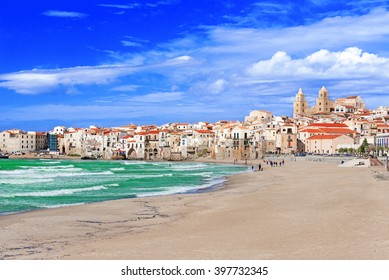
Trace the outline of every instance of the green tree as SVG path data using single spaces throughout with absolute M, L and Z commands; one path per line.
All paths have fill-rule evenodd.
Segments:
M 347 148 L 339 148 L 338 152 L 341 153 L 346 153 L 347 152 Z
M 365 138 L 362 143 L 358 149 L 358 153 L 363 154 L 364 154 L 368 151 L 368 147 L 369 145 L 366 138 Z

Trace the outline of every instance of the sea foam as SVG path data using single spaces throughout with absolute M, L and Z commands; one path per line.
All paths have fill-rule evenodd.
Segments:
M 86 203 L 75 203 L 73 204 L 65 204 L 49 205 L 39 205 L 39 207 L 47 208 L 50 209 L 63 207 L 76 206 L 83 205 Z
M 177 186 L 169 187 L 169 189 L 168 190 L 153 192 L 138 194 L 137 193 L 137 197 L 143 197 L 156 196 L 174 194 L 179 194 L 192 192 L 194 191 L 207 189 L 221 184 L 225 182 L 225 178 L 218 178 L 208 183 L 200 185 L 188 186 Z
M 7 196 L 2 196 L 5 197 L 50 197 L 57 196 L 68 195 L 81 192 L 97 191 L 102 190 L 107 188 L 103 186 L 95 186 L 93 187 L 84 188 L 68 189 L 62 189 L 50 191 L 32 192 L 22 193 L 18 193 Z
M 183 171 L 196 170 L 201 169 L 205 167 L 207 167 L 207 165 L 203 164 L 193 164 L 195 165 L 190 164 L 186 165 L 187 164 L 183 165 L 175 165 L 171 166 L 172 169 L 176 171 Z

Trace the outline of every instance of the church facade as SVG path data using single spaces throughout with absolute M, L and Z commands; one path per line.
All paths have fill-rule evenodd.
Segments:
M 329 94 L 327 89 L 323 86 L 318 93 L 318 97 L 316 99 L 316 104 L 312 107 L 308 107 L 308 102 L 305 98 L 305 96 L 301 88 L 299 90 L 295 97 L 294 106 L 293 117 L 303 116 L 308 116 L 327 115 L 331 113 L 353 113 L 357 111 L 366 109 L 365 105 L 361 97 L 357 96 L 351 96 L 344 98 L 339 98 L 332 102 L 329 98 Z

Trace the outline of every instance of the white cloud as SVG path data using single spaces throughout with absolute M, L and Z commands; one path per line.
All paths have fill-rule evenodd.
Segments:
M 179 71 L 178 68 L 176 69 L 171 66 L 182 66 L 194 64 L 195 60 L 193 57 L 185 55 L 181 56 L 180 56 L 172 58 L 160 63 L 158 63 L 155 65 L 150 65 L 154 68 L 157 64 L 160 67 L 169 66 L 167 67 L 171 67 L 172 71 L 175 72 Z M 163 67 L 163 71 L 166 71 Z M 167 74 L 169 72 L 166 72 L 166 73 Z
M 125 92 L 138 90 L 137 89 L 141 86 L 137 85 L 121 85 L 123 86 L 119 86 L 112 88 L 112 90 L 117 91 L 123 91 Z
M 131 3 L 133 4 L 128 4 L 124 5 L 120 4 L 100 4 L 97 6 L 105 7 L 121 9 L 131 9 L 139 7 L 141 5 L 138 3 Z
M 231 56 L 239 55 L 241 59 L 246 59 L 254 55 L 259 56 L 267 56 L 271 54 L 276 50 L 280 50 L 298 55 L 304 54 L 308 51 L 314 51 L 320 48 L 327 49 L 338 49 L 361 45 L 368 46 L 373 49 L 377 48 L 376 42 L 381 41 L 386 42 L 389 31 L 387 24 L 389 21 L 389 12 L 385 10 L 379 9 L 368 14 L 360 16 L 351 16 L 327 18 L 310 25 L 281 28 L 244 28 L 237 26 L 226 26 L 204 27 L 207 38 L 202 40 L 208 42 L 198 50 L 205 54 L 214 55 L 228 54 Z
M 36 69 L 29 71 L 24 71 L 0 75 L 0 85 L 2 87 L 14 90 L 19 93 L 26 94 L 35 94 L 47 91 L 59 85 L 71 86 L 75 85 L 104 84 L 111 82 L 121 75 L 125 75 L 135 71 L 134 68 L 127 66 L 114 66 L 105 65 L 107 66 L 85 67 L 77 67 L 60 69 L 40 70 Z
M 345 79 L 365 77 L 389 77 L 389 59 L 365 52 L 358 48 L 352 47 L 339 52 L 331 52 L 328 50 L 320 50 L 302 59 L 293 59 L 284 52 L 278 52 L 273 55 L 271 59 L 259 61 L 248 69 L 248 73 L 253 76 L 276 77 L 280 77 L 293 79 L 297 77 L 304 79 L 310 79 L 314 78 L 319 79 Z
M 186 62 L 192 60 L 193 58 L 189 56 L 185 55 L 177 57 L 176 57 L 170 60 L 172 62 L 177 62 L 181 63 L 182 62 Z
M 148 7 L 153 8 L 157 7 L 161 5 L 170 5 L 179 2 L 178 0 L 169 0 L 165 1 L 158 1 L 154 3 L 139 3 L 123 4 L 100 4 L 97 6 L 106 7 L 120 9 L 124 10 L 128 9 L 132 9 L 142 7 Z
M 135 116 L 139 108 L 150 112 L 146 103 L 150 103 L 152 108 L 157 111 L 162 102 L 172 102 L 165 112 L 176 112 L 173 107 L 186 101 L 200 100 L 224 108 L 243 114 L 257 105 L 266 106 L 281 105 L 274 107 L 274 113 L 289 106 L 289 98 L 297 93 L 298 88 L 302 87 L 310 100 L 324 83 L 331 92 L 336 91 L 336 95 L 346 95 L 352 92 L 357 95 L 382 94 L 387 91 L 387 80 L 389 73 L 389 53 L 386 47 L 389 40 L 389 11 L 377 10 L 366 15 L 328 18 L 310 25 L 282 28 L 242 28 L 237 25 L 214 26 L 202 27 L 202 33 L 188 34 L 181 38 L 162 44 L 148 51 L 123 53 L 110 51 L 111 60 L 118 61 L 119 65 L 86 66 L 60 69 L 24 71 L 0 75 L 0 86 L 27 94 L 39 93 L 60 85 L 71 88 L 77 85 L 106 84 L 115 81 L 116 87 L 110 85 L 111 90 L 137 93 L 138 87 L 142 87 L 143 96 L 126 97 L 124 106 L 121 102 L 116 115 Z M 142 40 L 130 37 L 123 37 L 123 45 L 144 44 Z M 114 107 L 102 107 L 103 112 L 108 112 Z M 135 102 L 141 107 L 131 108 L 131 102 Z M 121 105 L 131 109 L 131 113 L 121 109 Z M 140 74 L 132 79 L 132 73 Z M 173 92 L 166 93 L 171 87 Z M 268 4 L 268 8 L 277 9 Z M 146 94 L 146 90 L 152 93 Z
M 181 1 L 179 0 L 159 0 L 161 1 L 157 1 L 153 3 L 145 3 L 145 6 L 153 8 L 163 5 L 170 5 L 175 4 Z
M 152 93 L 128 98 L 126 101 L 132 102 L 151 103 L 161 103 L 174 101 L 181 100 L 183 97 L 183 92 L 159 92 L 157 93 Z
M 122 46 L 129 47 L 140 47 L 144 46 L 142 44 L 138 42 L 134 42 L 125 40 L 123 40 L 120 42 L 124 45 Z
M 339 16 L 322 20 L 305 26 L 266 28 L 244 28 L 239 25 L 203 26 L 203 33 L 191 34 L 160 46 L 166 56 L 185 54 L 195 58 L 196 63 L 188 64 L 184 71 L 180 70 L 169 73 L 172 83 L 180 85 L 181 89 L 188 85 L 188 93 L 197 98 L 204 98 L 221 106 L 248 108 L 254 104 L 265 104 L 276 103 L 280 99 L 295 95 L 300 87 L 307 90 L 308 95 L 316 96 L 318 91 L 323 84 L 338 95 L 345 96 L 352 92 L 363 97 L 370 95 L 371 85 L 361 85 L 357 88 L 352 88 L 356 81 L 367 80 L 373 83 L 375 90 L 383 89 L 389 75 L 388 66 L 389 52 L 386 47 L 389 42 L 389 11 L 378 9 L 362 16 Z M 346 90 L 336 88 L 337 84 L 342 81 L 350 87 Z M 276 112 L 286 107 L 286 102 L 274 108 Z M 222 80 L 228 81 L 228 86 L 223 86 Z
M 193 60 L 190 56 L 182 56 L 166 60 L 159 63 L 151 63 L 147 65 L 134 65 L 133 61 L 129 61 L 125 64 L 113 65 L 89 66 L 82 66 L 59 69 L 49 69 L 45 70 L 35 69 L 28 71 L 23 71 L 5 74 L 0 74 L 0 87 L 7 88 L 23 94 L 36 94 L 48 91 L 60 85 L 64 86 L 85 85 L 107 84 L 114 81 L 119 77 L 126 76 L 136 72 L 147 71 L 168 71 L 166 67 L 170 68 L 184 65 Z
M 63 11 L 55 10 L 48 10 L 43 13 L 43 15 L 51 17 L 57 17 L 74 18 L 83 18 L 88 16 L 88 15 L 84 13 L 74 12 Z
M 77 95 L 82 93 L 78 90 L 78 89 L 74 87 L 70 87 L 66 92 L 67 94 L 72 95 Z
M 147 43 L 150 41 L 142 39 L 131 36 L 125 36 L 125 40 L 122 40 L 121 42 L 123 46 L 130 47 L 142 47 Z
M 208 91 L 212 93 L 217 94 L 223 91 L 224 90 L 227 83 L 226 80 L 222 79 L 218 79 L 218 80 L 214 82 L 208 86 Z

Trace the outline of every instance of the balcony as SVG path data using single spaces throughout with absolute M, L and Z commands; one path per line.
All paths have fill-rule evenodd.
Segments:
M 170 147 L 170 144 L 168 143 L 159 143 L 159 147 L 162 148 L 166 148 Z

